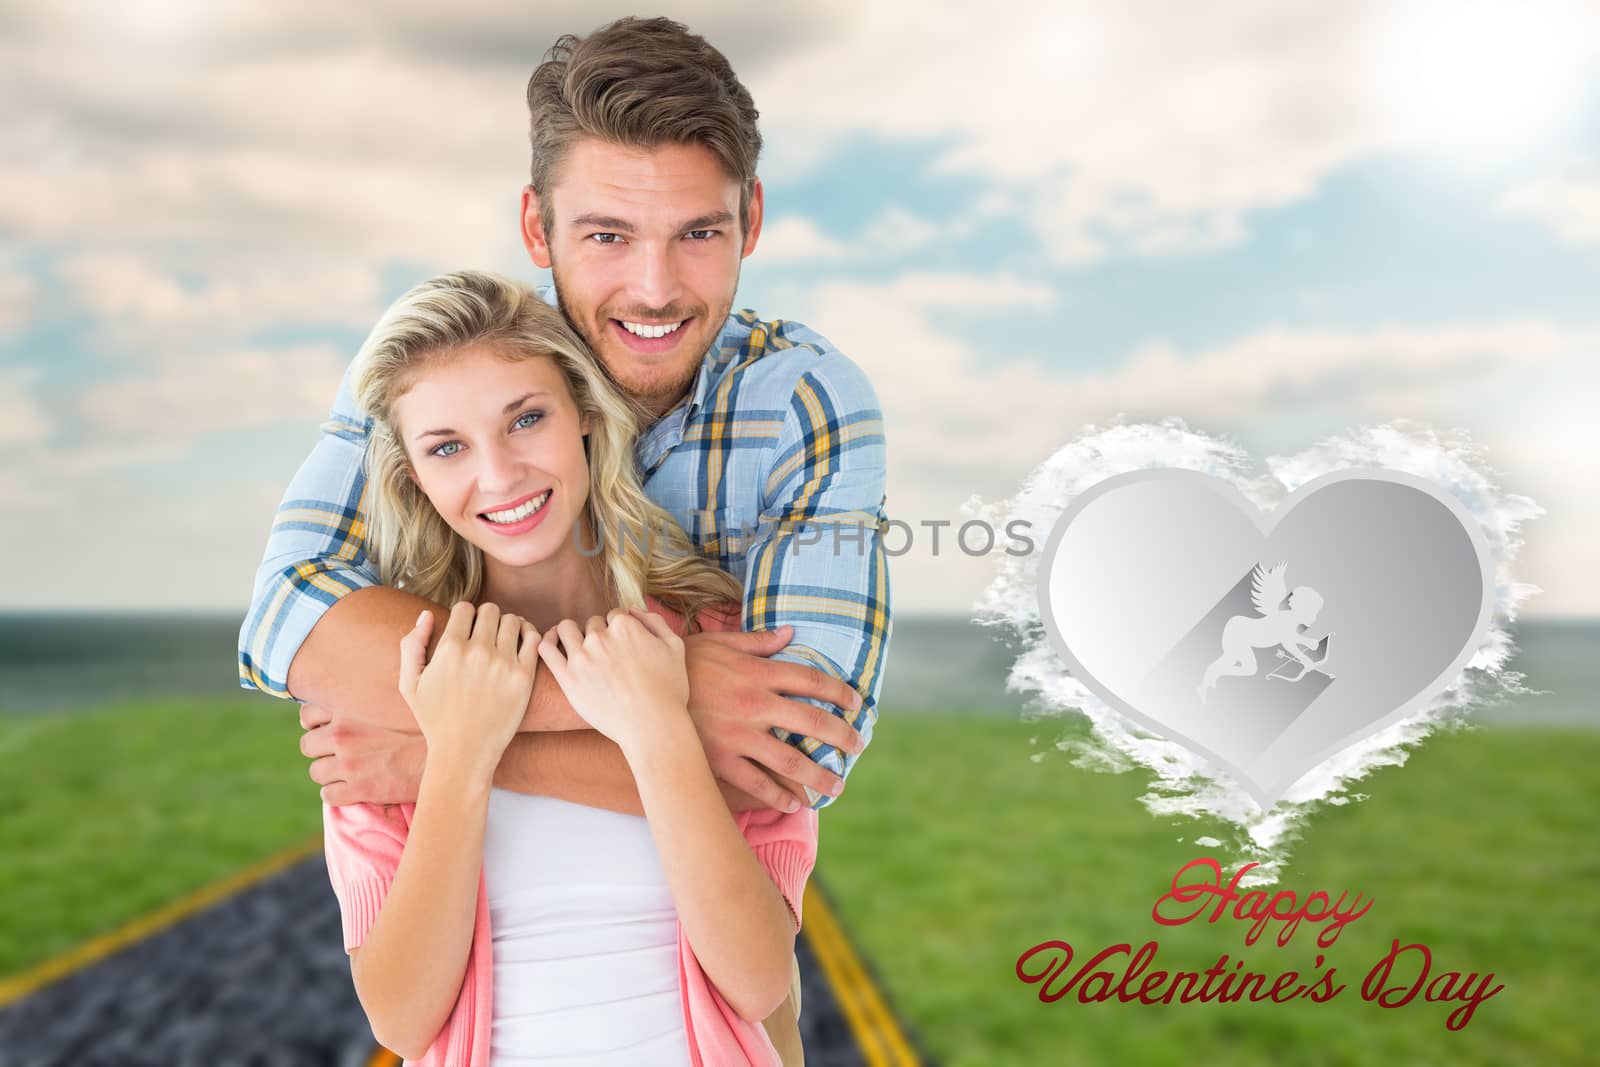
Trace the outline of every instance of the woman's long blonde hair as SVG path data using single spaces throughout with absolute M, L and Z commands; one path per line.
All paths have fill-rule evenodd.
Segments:
M 477 600 L 485 576 L 482 551 L 451 529 L 409 474 L 410 464 L 395 424 L 394 406 L 429 361 L 478 343 L 493 346 L 506 360 L 552 358 L 562 373 L 582 418 L 589 418 L 586 442 L 590 481 L 587 511 L 593 523 L 585 553 L 600 544 L 598 553 L 613 605 L 625 608 L 643 606 L 647 594 L 693 623 L 697 611 L 741 599 L 738 581 L 698 553 L 674 518 L 645 494 L 635 466 L 634 448 L 642 413 L 614 386 L 597 360 L 559 312 L 517 281 L 489 272 L 459 271 L 429 280 L 407 292 L 384 313 L 357 355 L 352 379 L 356 402 L 372 421 L 366 454 L 368 546 L 382 581 L 443 605 Z

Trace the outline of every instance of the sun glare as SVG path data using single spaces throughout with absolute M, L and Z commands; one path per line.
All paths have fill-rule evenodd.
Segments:
M 1457 154 L 1495 158 L 1560 142 L 1583 112 L 1583 93 L 1592 86 L 1600 25 L 1594 5 L 1558 0 L 1423 0 L 1393 7 L 1390 16 L 1373 28 L 1373 108 L 1399 142 Z

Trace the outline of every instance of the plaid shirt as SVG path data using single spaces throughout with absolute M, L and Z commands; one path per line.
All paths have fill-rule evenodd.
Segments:
M 701 552 L 744 581 L 743 626 L 750 631 L 793 625 L 794 639 L 775 657 L 808 664 L 849 682 L 864 696 L 852 723 L 870 742 L 891 628 L 889 577 L 883 548 L 885 443 L 878 399 L 864 373 L 822 337 L 798 322 L 762 321 L 747 309 L 730 316 L 686 397 L 640 436 L 635 450 L 647 493 L 679 521 Z M 370 421 L 357 410 L 348 369 L 327 424 L 278 507 L 239 639 L 240 686 L 285 698 L 289 664 L 317 620 L 339 597 L 381 581 L 366 551 L 365 446 Z M 810 738 L 776 732 L 833 772 L 847 775 L 856 758 Z

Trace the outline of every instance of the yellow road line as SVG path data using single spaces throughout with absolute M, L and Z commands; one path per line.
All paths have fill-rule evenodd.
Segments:
M 158 910 L 136 919 L 109 933 L 92 939 L 25 972 L 0 982 L 0 1007 L 22 998 L 71 973 L 88 966 L 189 916 L 309 856 L 323 847 L 320 834 Z
M 868 1067 L 921 1067 L 921 1061 L 890 1011 L 882 995 L 851 946 L 827 901 L 813 884 L 808 884 L 803 903 L 803 933 L 812 949 L 853 1034 Z

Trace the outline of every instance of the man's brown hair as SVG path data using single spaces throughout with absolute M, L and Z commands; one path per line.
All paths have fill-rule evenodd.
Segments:
M 746 228 L 761 142 L 753 100 L 719 50 L 670 19 L 626 17 L 598 29 L 585 38 L 569 34 L 558 39 L 529 80 L 526 96 L 530 114 L 531 184 L 540 201 L 542 221 L 548 235 L 553 221 L 549 182 L 572 140 L 589 135 L 622 146 L 647 149 L 669 144 L 701 144 L 715 154 L 728 174 L 741 184 L 740 224 Z

